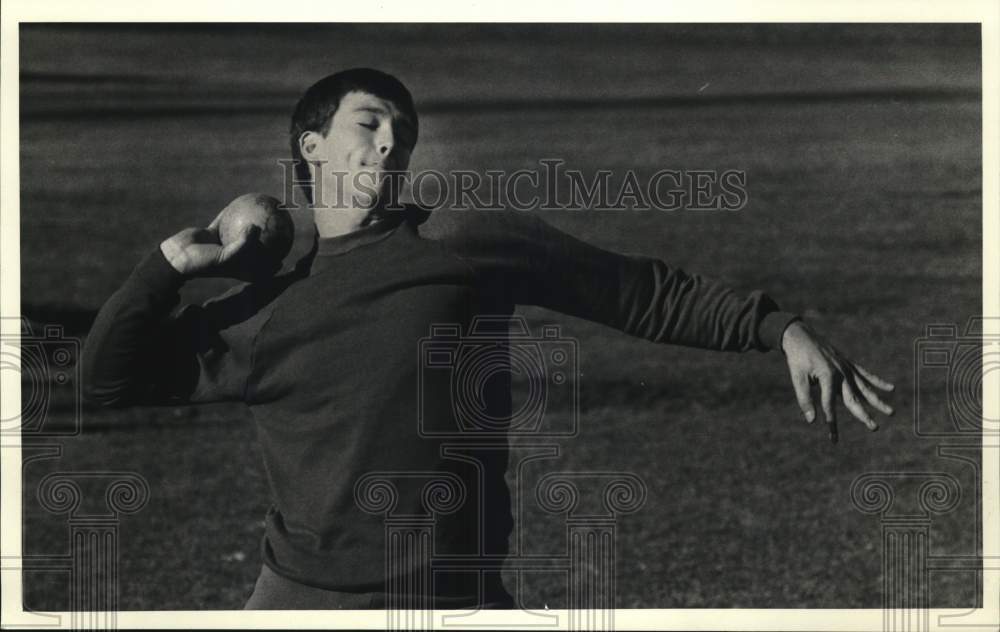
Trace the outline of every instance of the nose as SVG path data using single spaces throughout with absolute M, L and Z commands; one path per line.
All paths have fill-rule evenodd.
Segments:
M 376 140 L 377 151 L 381 157 L 387 157 L 394 147 L 394 135 L 391 126 L 386 125 L 381 128 L 378 138 Z

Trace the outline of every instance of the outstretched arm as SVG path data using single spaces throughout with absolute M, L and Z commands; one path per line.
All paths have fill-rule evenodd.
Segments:
M 438 212 L 429 221 L 431 230 L 441 232 L 443 243 L 474 267 L 483 286 L 494 296 L 504 297 L 511 303 L 536 305 L 608 325 L 623 332 L 655 342 L 726 351 L 768 350 L 779 347 L 784 329 L 797 316 L 781 311 L 772 299 L 760 291 L 742 297 L 726 285 L 649 257 L 619 254 L 596 247 L 559 230 L 529 212 Z
M 861 403 L 867 402 L 888 415 L 892 411 L 875 393 L 875 389 L 891 390 L 892 385 L 850 362 L 793 314 L 781 311 L 776 302 L 759 290 L 742 296 L 724 284 L 651 258 L 610 252 L 574 238 L 529 213 L 517 212 L 450 213 L 431 220 L 439 222 L 446 245 L 471 262 L 491 292 L 506 294 L 512 303 L 537 305 L 608 325 L 624 332 L 656 342 L 727 351 L 769 350 L 779 348 L 785 352 L 797 395 L 804 411 L 811 410 L 808 384 L 812 379 L 822 387 L 824 409 L 831 424 L 831 437 L 836 440 L 833 404 L 837 390 L 851 413 L 872 429 L 876 427 Z

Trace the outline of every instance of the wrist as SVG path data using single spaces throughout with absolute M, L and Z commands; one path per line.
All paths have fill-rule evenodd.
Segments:
M 186 277 L 174 268 L 169 262 L 161 249 L 157 248 L 149 253 L 139 262 L 134 270 L 133 275 L 141 279 L 143 284 L 155 294 L 170 294 L 178 290 L 186 281 Z
M 763 351 L 777 349 L 781 349 L 782 337 L 784 332 L 790 323 L 799 319 L 798 315 L 793 313 L 778 311 L 771 311 L 765 315 L 758 325 L 757 332 L 758 348 Z
M 781 336 L 779 348 L 783 353 L 787 353 L 786 347 L 791 339 L 808 331 L 807 325 L 805 323 L 799 316 L 787 323 L 787 324 Z

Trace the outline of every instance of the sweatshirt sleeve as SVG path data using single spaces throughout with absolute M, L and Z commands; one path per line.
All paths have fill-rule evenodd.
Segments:
M 779 348 L 784 328 L 798 316 L 780 310 L 775 301 L 759 290 L 743 297 L 722 283 L 685 271 L 654 258 L 610 252 L 576 239 L 527 212 L 465 212 L 451 211 L 450 215 L 463 214 L 467 217 L 452 220 L 444 232 L 444 243 L 477 270 L 491 291 L 504 292 L 512 303 L 540 306 L 608 325 L 629 334 L 656 342 L 727 351 L 767 350 Z
M 237 314 L 238 293 L 228 294 L 200 306 L 190 305 L 171 316 L 171 311 L 179 303 L 179 290 L 184 281 L 158 248 L 142 260 L 123 285 L 102 307 L 86 340 L 81 357 L 83 390 L 86 399 L 104 406 L 243 400 L 258 319 Z

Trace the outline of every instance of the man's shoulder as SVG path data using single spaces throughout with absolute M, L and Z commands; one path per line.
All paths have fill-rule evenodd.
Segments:
M 482 210 L 472 209 L 458 210 L 447 208 L 440 208 L 433 211 L 420 227 L 420 235 L 425 238 L 447 242 L 453 241 L 518 240 L 537 233 L 541 221 L 534 212 L 503 210 Z

